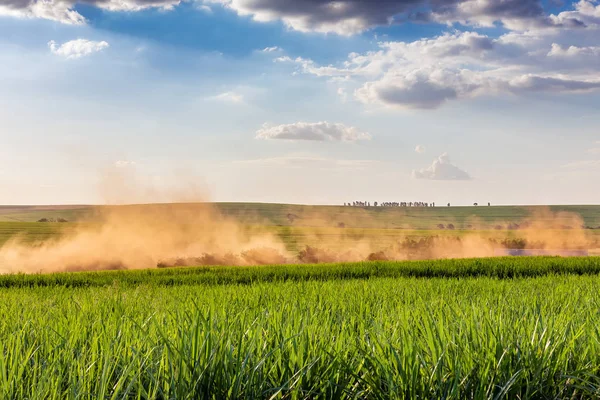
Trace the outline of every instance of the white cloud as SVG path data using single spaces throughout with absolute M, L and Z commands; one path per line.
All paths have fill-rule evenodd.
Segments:
M 197 8 L 201 11 L 210 14 L 214 13 L 213 12 L 212 8 L 210 6 L 203 4 L 199 4 L 201 5 L 197 5 Z
M 452 164 L 447 153 L 444 153 L 433 161 L 432 165 L 427 168 L 418 170 L 413 170 L 412 173 L 413 178 L 417 179 L 438 180 L 470 180 L 471 176 L 467 172 Z
M 218 4 L 228 8 L 240 15 L 250 16 L 258 22 L 281 21 L 292 29 L 303 32 L 335 33 L 342 35 L 353 35 L 378 26 L 387 26 L 408 21 L 431 22 L 491 27 L 499 23 L 511 30 L 578 29 L 600 25 L 600 8 L 595 0 L 581 0 L 575 3 L 573 8 L 555 15 L 546 14 L 541 0 L 343 0 L 196 0 L 197 8 L 205 12 L 213 12 L 209 4 Z M 86 22 L 84 17 L 76 11 L 76 5 L 85 4 L 112 11 L 125 11 L 132 12 L 152 8 L 169 10 L 188 0 L 4 0 L 0 7 L 0 15 L 49 19 L 69 24 L 81 24 Z
M 236 92 L 230 91 L 228 91 L 212 97 L 210 98 L 218 101 L 227 103 L 238 104 L 243 104 L 244 102 L 244 96 L 241 94 Z
M 509 82 L 510 89 L 514 91 L 534 91 L 557 92 L 584 92 L 600 88 L 600 80 L 590 81 L 574 80 L 566 78 L 543 77 L 532 75 L 523 75 L 514 79 Z
M 586 25 L 578 16 L 564 14 L 560 16 L 546 14 L 541 0 L 465 0 L 456 2 L 455 7 L 448 7 L 433 11 L 430 15 L 431 20 L 444 23 L 452 23 L 456 22 L 466 25 L 486 27 L 493 27 L 500 22 L 506 29 L 521 31 L 532 30 L 580 28 Z
M 50 41 L 48 45 L 52 53 L 70 59 L 76 59 L 101 51 L 109 47 L 109 43 L 105 41 L 92 41 L 84 39 L 77 39 L 64 43 L 59 46 L 54 41 Z
M 493 38 L 474 32 L 447 33 L 431 39 L 423 39 L 412 42 L 379 42 L 379 50 L 360 54 L 351 52 L 346 61 L 336 66 L 319 66 L 314 61 L 302 58 L 281 57 L 276 61 L 292 63 L 298 66 L 300 72 L 330 79 L 334 83 L 343 83 L 344 91 L 353 86 L 355 98 L 361 102 L 399 108 L 418 109 L 430 109 L 439 107 L 450 101 L 484 95 L 496 95 L 504 93 L 519 94 L 531 92 L 575 93 L 600 89 L 600 77 L 596 71 L 600 62 L 599 46 L 580 46 L 579 42 L 599 42 L 600 33 L 591 30 L 579 31 L 577 35 L 564 36 L 556 29 L 552 34 L 512 33 Z
M 288 56 L 283 56 L 275 59 L 274 62 L 283 63 L 289 63 L 297 65 L 299 67 L 297 72 L 301 72 L 310 74 L 318 76 L 325 76 L 329 77 L 334 76 L 342 76 L 347 75 L 352 73 L 354 71 L 340 69 L 336 67 L 331 65 L 327 66 L 317 66 L 313 60 L 307 59 L 300 57 L 295 58 L 295 59 Z
M 5 5 L 0 5 L 0 17 L 2 15 L 20 18 L 35 18 L 46 19 L 72 25 L 80 25 L 86 22 L 85 18 L 79 13 L 72 9 L 73 4 L 68 2 L 49 0 L 14 0 Z
M 337 89 L 337 95 L 340 97 L 341 101 L 345 103 L 348 99 L 348 95 L 345 88 L 340 87 L 340 88 Z
M 0 5 L 0 15 L 4 15 L 21 18 L 38 18 L 51 20 L 66 24 L 71 24 L 78 25 L 86 23 L 85 18 L 75 10 L 76 4 L 84 4 L 94 6 L 111 11 L 138 11 L 150 8 L 159 8 L 168 10 L 181 3 L 182 0 L 84 0 L 80 1 L 76 0 L 3 0 L 6 4 Z
M 282 50 L 280 47 L 276 46 L 271 46 L 273 47 L 267 47 L 262 50 L 262 52 L 267 53 L 278 52 Z
M 352 35 L 376 27 L 414 20 L 421 22 L 438 22 L 450 24 L 458 22 L 464 25 L 484 26 L 491 27 L 500 22 L 505 28 L 518 30 L 537 29 L 559 29 L 583 27 L 586 23 L 586 16 L 594 12 L 592 1 L 580 1 L 570 13 L 562 13 L 557 16 L 546 14 L 541 0 L 409 0 L 405 1 L 375 0 L 325 0 L 321 1 L 309 0 L 204 0 L 209 2 L 222 4 L 241 15 L 248 15 L 260 22 L 280 20 L 290 28 L 302 32 L 311 32 L 334 33 L 342 35 Z
M 577 25 L 584 26 L 590 28 L 596 28 L 600 27 L 600 4 L 595 0 L 581 0 L 574 3 L 574 10 L 563 11 L 557 15 L 550 15 L 549 18 L 555 25 L 564 25 L 562 26 Z
M 472 92 L 477 87 L 467 84 L 463 84 L 460 75 L 451 76 L 452 72 L 444 70 L 415 70 L 406 75 L 389 75 L 378 81 L 367 83 L 355 92 L 356 98 L 365 103 L 380 103 L 391 106 L 396 106 L 404 108 L 411 108 L 430 109 L 438 107 L 447 101 Z
M 256 132 L 256 138 L 261 139 L 305 140 L 314 141 L 337 141 L 352 142 L 362 140 L 371 140 L 371 134 L 363 132 L 354 127 L 350 127 L 340 123 L 319 122 L 315 123 L 297 122 L 297 123 L 272 126 L 265 124 L 261 129 Z
M 417 145 L 415 148 L 415 152 L 421 154 L 425 153 L 426 149 L 423 145 Z
M 547 55 L 550 57 L 579 57 L 583 56 L 600 57 L 600 47 L 594 47 L 590 46 L 586 47 L 580 47 L 574 46 L 564 47 L 558 44 L 553 43 L 551 49 Z

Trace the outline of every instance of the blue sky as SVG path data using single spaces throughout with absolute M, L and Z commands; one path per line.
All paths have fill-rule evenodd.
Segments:
M 96 203 L 177 200 L 181 192 L 200 185 L 209 199 L 220 201 L 254 201 L 339 204 L 353 200 L 517 204 L 597 203 L 600 191 L 595 184 L 600 176 L 600 73 L 600 5 L 597 1 L 481 0 L 316 1 L 232 0 L 116 0 L 104 1 L 10 0 L 0 10 L 0 204 Z M 109 188 L 115 176 L 129 178 L 142 189 L 122 195 Z

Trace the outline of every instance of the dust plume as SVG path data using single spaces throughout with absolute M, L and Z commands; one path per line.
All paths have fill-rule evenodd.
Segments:
M 196 265 L 247 265 L 362 261 L 367 260 L 400 260 L 485 257 L 498 256 L 498 249 L 576 250 L 597 247 L 597 243 L 578 215 L 564 212 L 556 213 L 549 210 L 535 211 L 528 217 L 516 223 L 509 221 L 501 223 L 469 220 L 470 230 L 419 235 L 403 233 L 403 229 L 365 229 L 366 234 L 347 229 L 353 226 L 359 227 L 378 215 L 367 210 L 358 210 L 353 214 L 346 211 L 336 216 L 334 208 L 322 215 L 309 212 L 301 215 L 289 214 L 285 217 L 290 225 L 285 229 L 292 229 L 295 221 L 326 224 L 326 231 L 306 226 L 299 227 L 295 239 L 301 247 L 292 250 L 289 244 L 284 243 L 284 232 L 265 225 L 246 225 L 238 219 L 224 215 L 211 203 L 201 201 L 206 195 L 206 191 L 194 184 L 163 192 L 138 185 L 132 171 L 113 171 L 103 181 L 102 190 L 110 194 L 108 203 L 119 203 L 131 198 L 142 200 L 159 198 L 167 203 L 157 204 L 99 206 L 94 211 L 94 218 L 78 224 L 60 237 L 33 246 L 17 236 L 0 248 L 0 273 L 28 273 L 114 269 L 134 269 Z
M 298 261 L 310 263 L 323 262 L 345 262 L 371 260 L 409 260 L 455 258 L 471 258 L 501 256 L 511 254 L 508 250 L 527 250 L 525 254 L 568 255 L 580 255 L 586 253 L 577 251 L 596 249 L 600 246 L 591 231 L 585 228 L 583 219 L 577 214 L 569 212 L 554 212 L 547 208 L 536 208 L 531 210 L 530 215 L 518 221 L 488 222 L 473 217 L 467 218 L 462 225 L 457 221 L 446 221 L 445 226 L 453 226 L 452 230 L 422 233 L 418 230 L 403 229 L 365 229 L 356 231 L 347 228 L 364 223 L 364 210 L 360 210 L 353 216 L 344 212 L 343 228 L 339 229 L 303 229 L 304 241 L 309 244 L 298 252 Z M 331 219 L 331 215 L 297 215 L 296 219 L 306 221 L 327 221 Z M 455 224 L 467 229 L 453 231 Z M 335 222 L 329 221 L 330 227 L 337 226 Z
M 224 262 L 241 265 L 264 264 L 287 262 L 287 251 L 280 240 L 267 232 L 243 227 L 235 221 L 223 217 L 208 203 L 189 204 L 166 204 L 102 207 L 96 210 L 98 222 L 81 223 L 74 231 L 59 238 L 33 247 L 16 238 L 0 248 L 0 273 L 21 272 L 49 272 L 83 270 L 139 268 L 152 268 L 167 260 L 205 257 L 204 263 L 217 264 Z
M 156 183 L 157 179 L 140 176 L 132 164 L 119 164 L 103 172 L 98 189 L 109 204 L 118 204 L 130 202 L 164 202 L 156 204 L 97 206 L 88 221 L 81 222 L 58 238 L 33 246 L 17 236 L 0 247 L 0 273 L 22 272 L 27 273 L 114 269 L 140 269 L 191 263 L 248 265 L 285 263 L 291 258 L 281 240 L 263 229 L 243 225 L 231 218 L 225 217 L 207 201 L 206 189 L 196 182 L 203 182 L 191 173 L 179 171 L 172 177 L 165 178 L 166 185 Z

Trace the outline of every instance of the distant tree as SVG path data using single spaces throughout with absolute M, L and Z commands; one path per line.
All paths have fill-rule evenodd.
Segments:
M 374 206 L 377 207 L 378 206 L 378 202 L 374 202 Z
M 42 218 L 37 221 L 38 222 L 43 222 L 41 223 L 49 222 L 47 218 Z
M 445 229 L 445 225 L 443 224 L 439 224 L 438 223 L 437 228 L 442 230 Z
M 449 203 L 446 205 L 449 207 L 452 205 Z
M 452 230 L 456 229 L 454 228 L 456 227 L 452 224 L 448 224 L 447 227 L 447 229 Z
M 478 203 L 473 203 L 473 206 L 478 206 Z

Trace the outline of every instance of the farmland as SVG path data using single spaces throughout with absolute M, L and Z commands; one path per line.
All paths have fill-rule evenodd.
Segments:
M 487 259 L 259 267 L 212 267 L 133 271 L 113 271 L 44 275 L 9 275 L 0 277 L 0 308 L 3 318 L 0 324 L 0 397 L 5 398 L 312 398 L 594 398 L 600 394 L 599 347 L 600 258 L 493 258 Z
M 534 206 L 514 206 L 444 207 L 422 208 L 354 207 L 253 203 L 212 203 L 219 212 L 246 224 L 254 225 L 310 227 L 336 227 L 340 222 L 351 228 L 436 230 L 438 224 L 455 224 L 457 229 L 468 229 L 468 225 L 472 225 L 478 222 L 491 228 L 498 224 L 517 222 L 541 210 L 548 210 L 552 212 L 570 212 L 581 216 L 584 224 L 590 227 L 600 227 L 600 206 L 592 205 Z M 64 218 L 72 222 L 93 219 L 94 214 L 92 206 L 0 206 L 0 222 L 35 222 L 42 218 Z M 96 208 L 108 208 L 105 206 Z
M 142 399 L 288 398 L 293 399 L 473 398 L 480 399 L 596 398 L 600 396 L 600 313 L 600 257 L 504 257 L 405 261 L 334 262 L 276 265 L 175 267 L 161 264 L 145 269 L 0 275 L 0 398 L 57 399 L 135 398 Z M 528 236 L 527 230 L 505 228 L 510 224 L 520 224 L 537 210 L 499 207 L 420 209 L 372 209 L 272 205 L 218 204 L 219 212 L 235 222 L 235 230 L 273 234 L 290 253 L 299 254 L 310 245 L 340 251 L 366 241 L 381 245 L 427 243 L 432 239 L 453 243 L 474 236 L 485 239 L 476 245 Z M 84 207 L 73 209 L 5 209 L 0 214 L 0 245 L 18 239 L 26 252 L 84 230 L 86 237 L 103 226 L 94 210 Z M 543 237 L 568 238 L 583 235 L 594 244 L 600 207 L 571 207 L 538 214 Z M 156 206 L 140 210 L 151 214 L 150 225 L 179 239 L 198 234 L 186 213 L 172 224 L 184 224 L 174 232 L 163 226 L 177 214 Z M 122 248 L 112 233 L 127 232 L 125 248 L 135 242 L 128 231 L 108 229 L 106 235 L 89 236 L 104 241 L 99 254 Z M 582 226 L 565 226 L 574 220 L 557 212 L 579 210 Z M 70 222 L 34 222 L 41 218 Z M 49 260 L 42 257 L 36 263 L 43 266 Z M 221 232 L 212 219 L 205 222 Z M 49 257 L 53 252 L 34 253 Z M 75 247 L 90 242 L 78 240 Z M 135 253 L 145 250 L 136 244 Z
M 307 246 L 325 245 L 330 248 L 339 246 L 340 238 L 376 242 L 381 248 L 405 239 L 417 239 L 435 236 L 453 238 L 475 233 L 480 236 L 497 240 L 520 237 L 519 232 L 507 228 L 537 214 L 536 220 L 544 224 L 557 223 L 556 216 L 563 212 L 570 213 L 581 217 L 581 224 L 587 228 L 587 234 L 593 238 L 600 235 L 600 215 L 600 206 L 579 206 L 523 207 L 519 206 L 406 208 L 317 206 L 249 203 L 214 203 L 214 208 L 219 214 L 237 221 L 245 228 L 256 229 L 274 234 L 282 240 L 289 251 L 296 252 Z M 76 223 L 93 225 L 97 219 L 98 211 L 109 207 L 69 206 L 13 206 L 0 207 L 0 245 L 17 235 L 26 242 L 39 243 L 73 231 Z M 40 218 L 55 219 L 64 218 L 70 223 L 37 223 Z M 561 225 L 547 228 L 561 230 Z

